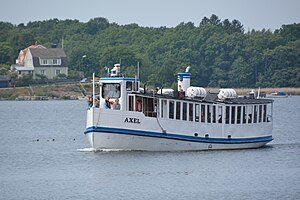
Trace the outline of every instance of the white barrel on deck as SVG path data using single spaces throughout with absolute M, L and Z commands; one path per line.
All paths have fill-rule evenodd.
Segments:
M 218 94 L 218 98 L 221 100 L 236 98 L 237 96 L 237 94 L 235 90 L 233 89 L 220 89 Z
M 201 87 L 189 87 L 187 90 L 187 96 L 190 97 L 199 97 L 204 98 L 206 96 L 206 92 L 205 88 Z

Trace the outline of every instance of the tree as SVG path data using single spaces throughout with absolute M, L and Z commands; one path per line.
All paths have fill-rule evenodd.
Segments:
M 109 27 L 109 23 L 107 19 L 103 18 L 99 17 L 101 18 L 97 18 L 91 19 L 87 22 L 86 27 L 86 32 L 89 34 L 94 35 L 98 32 L 104 30 Z

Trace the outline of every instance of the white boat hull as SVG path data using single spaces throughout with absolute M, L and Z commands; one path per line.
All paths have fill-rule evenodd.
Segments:
M 149 151 L 181 151 L 204 150 L 217 150 L 257 148 L 263 146 L 267 143 L 273 139 L 270 137 L 256 138 L 248 139 L 248 143 L 246 139 L 239 140 L 231 139 L 226 139 L 218 141 L 218 139 L 206 138 L 199 138 L 199 141 L 190 141 L 182 139 L 176 139 L 164 138 L 163 134 L 162 137 L 158 137 L 135 135 L 125 134 L 121 133 L 101 132 L 88 132 L 86 134 L 91 145 L 95 150 L 108 149 L 134 150 Z M 168 134 L 165 135 L 168 136 Z

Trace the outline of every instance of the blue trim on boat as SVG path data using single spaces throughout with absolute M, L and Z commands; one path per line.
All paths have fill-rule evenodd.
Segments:
M 193 136 L 188 136 L 176 134 L 172 134 L 156 132 L 146 131 L 137 130 L 125 129 L 118 128 L 100 127 L 94 127 L 96 126 L 87 128 L 84 134 L 87 134 L 92 132 L 107 133 L 117 134 L 130 135 L 149 137 L 178 140 L 192 142 L 214 143 L 231 144 L 251 143 L 264 142 L 269 142 L 273 140 L 272 136 L 268 136 L 251 138 L 209 138 Z

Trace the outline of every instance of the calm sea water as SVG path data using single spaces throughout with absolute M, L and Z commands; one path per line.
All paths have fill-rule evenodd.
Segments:
M 181 152 L 132 152 L 120 151 L 88 152 L 89 145 L 83 133 L 85 128 L 86 110 L 86 102 L 80 101 L 44 101 L 28 102 L 0 101 L 0 199 L 115 199 L 255 199 L 300 199 L 300 96 L 283 99 L 276 99 L 274 105 L 275 119 L 273 136 L 275 140 L 264 148 L 249 150 L 215 151 Z

